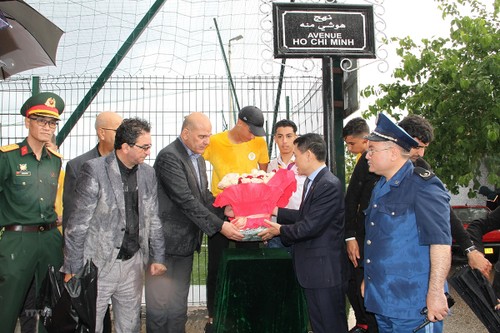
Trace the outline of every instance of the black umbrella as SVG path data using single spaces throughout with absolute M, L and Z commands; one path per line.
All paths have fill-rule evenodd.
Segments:
M 500 313 L 494 309 L 494 308 L 497 303 L 497 299 L 490 283 L 477 269 L 471 269 L 469 265 L 457 268 L 457 270 L 449 280 L 449 282 L 468 305 L 479 319 L 483 323 L 490 333 L 500 333 Z
M 43 309 L 41 317 L 41 321 L 49 333 L 89 333 L 95 331 L 96 317 L 97 281 L 97 267 L 89 260 L 81 272 L 75 275 L 71 280 L 66 283 L 63 282 L 64 274 L 57 271 L 51 266 L 50 266 L 45 280 L 42 285 L 39 308 Z
M 31 69 L 39 67 L 55 65 L 56 53 L 59 41 L 63 33 L 63 31 L 37 11 L 22 0 L 0 0 L 0 79 L 5 79 L 14 74 Z

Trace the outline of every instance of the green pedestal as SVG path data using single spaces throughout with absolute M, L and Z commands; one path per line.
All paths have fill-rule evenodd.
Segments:
M 283 249 L 227 249 L 222 259 L 218 279 L 215 308 L 215 333 L 303 333 L 307 332 L 308 317 L 306 304 L 303 292 L 296 279 L 289 254 Z

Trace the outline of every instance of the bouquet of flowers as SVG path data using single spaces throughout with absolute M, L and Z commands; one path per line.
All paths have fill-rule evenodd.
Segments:
M 261 241 L 257 234 L 269 226 L 263 221 L 270 218 L 274 207 L 286 207 L 291 196 L 296 190 L 296 182 L 294 172 L 286 169 L 280 169 L 276 172 L 266 173 L 266 172 L 254 170 L 249 174 L 229 174 L 225 176 L 217 186 L 224 190 L 216 198 L 214 206 L 219 207 L 223 207 L 227 205 L 231 205 L 235 215 L 235 220 L 245 236 L 244 241 Z

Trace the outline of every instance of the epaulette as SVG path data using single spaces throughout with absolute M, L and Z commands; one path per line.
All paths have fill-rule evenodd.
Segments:
M 63 157 L 58 151 L 51 149 L 53 148 L 46 147 L 47 150 L 52 154 L 60 158 L 61 160 Z
M 421 167 L 415 167 L 413 172 L 425 180 L 428 180 L 434 177 L 435 175 L 433 172 Z
M 4 146 L 0 147 L 0 151 L 3 152 L 7 152 L 12 151 L 18 149 L 19 149 L 19 145 L 17 144 L 11 144 Z

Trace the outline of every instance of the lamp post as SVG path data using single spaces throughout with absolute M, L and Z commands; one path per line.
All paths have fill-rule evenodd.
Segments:
M 243 35 L 239 35 L 228 40 L 228 59 L 229 75 L 232 80 L 231 73 L 231 46 L 233 41 L 237 41 L 243 39 Z M 233 106 L 233 91 L 231 90 L 231 86 L 229 86 L 230 103 L 229 107 L 230 115 L 230 126 L 234 125 L 236 122 L 236 117 L 234 113 Z

